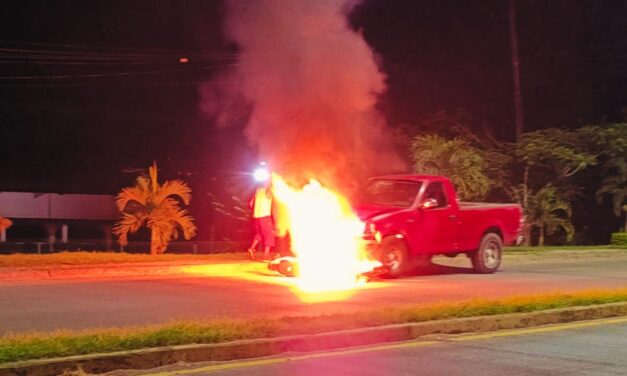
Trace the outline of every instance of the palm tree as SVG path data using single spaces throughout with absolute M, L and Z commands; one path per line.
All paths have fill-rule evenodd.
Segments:
M 148 171 L 148 176 L 143 175 L 138 177 L 135 186 L 125 188 L 117 195 L 116 204 L 123 216 L 114 227 L 114 232 L 120 244 L 124 245 L 128 244 L 128 234 L 137 232 L 144 224 L 151 230 L 151 254 L 159 254 L 164 253 L 170 240 L 177 239 L 181 231 L 187 241 L 196 234 L 196 227 L 187 210 L 180 207 L 181 202 L 188 206 L 191 198 L 191 190 L 187 184 L 180 180 L 171 180 L 159 185 L 157 178 L 157 166 L 155 161 Z
M 627 163 L 623 157 L 618 157 L 608 160 L 603 169 L 606 173 L 611 170 L 615 173 L 606 175 L 601 182 L 600 187 L 596 193 L 597 200 L 600 204 L 607 195 L 611 200 L 614 213 L 619 218 L 624 212 L 625 219 L 623 231 L 627 232 Z
M 449 177 L 456 188 L 459 195 L 462 199 L 483 199 L 490 188 L 490 179 L 486 173 L 486 164 L 480 153 L 467 142 L 461 138 L 447 139 L 437 135 L 418 135 L 412 140 L 411 153 L 414 163 L 414 170 L 419 173 L 444 175 Z
M 526 208 L 526 221 L 528 226 L 536 227 L 540 230 L 539 242 L 539 246 L 543 246 L 545 234 L 552 235 L 559 227 L 565 231 L 568 241 L 571 240 L 574 234 L 574 228 L 570 220 L 572 212 L 570 204 L 561 198 L 555 186 L 547 185 L 534 194 L 530 194 L 528 198 L 528 205 Z

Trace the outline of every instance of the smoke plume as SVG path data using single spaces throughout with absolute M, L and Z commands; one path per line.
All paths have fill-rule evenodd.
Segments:
M 314 177 L 337 187 L 354 178 L 399 168 L 400 160 L 394 153 L 385 132 L 383 116 L 375 110 L 376 102 L 385 89 L 385 77 L 377 65 L 377 58 L 359 33 L 349 28 L 347 15 L 355 5 L 355 1 L 341 0 L 252 0 L 227 2 L 226 36 L 239 45 L 239 60 L 232 69 L 202 88 L 202 108 L 221 126 L 227 126 L 239 121 L 247 121 L 246 138 L 258 148 L 260 159 L 266 160 L 281 174 L 292 180 Z

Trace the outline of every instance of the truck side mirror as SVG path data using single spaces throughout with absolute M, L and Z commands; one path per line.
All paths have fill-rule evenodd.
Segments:
M 433 198 L 428 198 L 421 203 L 420 208 L 423 209 L 429 209 L 433 208 L 438 207 L 438 203 L 437 199 Z

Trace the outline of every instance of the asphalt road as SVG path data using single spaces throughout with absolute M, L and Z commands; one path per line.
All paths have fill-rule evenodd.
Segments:
M 191 267 L 186 275 L 146 279 L 87 280 L 0 284 L 0 334 L 10 332 L 41 331 L 150 324 L 185 318 L 246 317 L 260 317 L 279 314 L 296 315 L 336 312 L 349 312 L 356 309 L 383 307 L 398 303 L 419 303 L 483 297 L 500 297 L 514 294 L 568 291 L 595 288 L 627 287 L 627 252 L 606 252 L 602 255 L 592 256 L 554 255 L 549 257 L 539 256 L 513 256 L 505 259 L 502 271 L 492 275 L 473 274 L 465 257 L 437 260 L 450 266 L 435 266 L 416 275 L 396 280 L 375 281 L 342 296 L 303 296 L 294 292 L 293 279 L 274 275 L 261 263 L 244 263 Z
M 215 363 L 193 364 L 143 371 L 114 371 L 109 375 L 164 375 L 176 370 L 179 375 L 195 376 L 206 375 L 234 376 L 317 375 L 375 376 L 400 375 L 498 376 L 507 375 L 627 375 L 627 318 L 622 318 L 489 333 L 434 337 L 429 340 L 423 340 L 308 354 L 292 354 L 278 357 Z

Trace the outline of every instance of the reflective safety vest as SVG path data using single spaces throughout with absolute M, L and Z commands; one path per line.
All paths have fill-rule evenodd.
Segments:
M 266 189 L 262 187 L 257 189 L 255 193 L 253 205 L 253 218 L 260 218 L 270 216 L 272 215 L 272 197 L 270 193 Z

